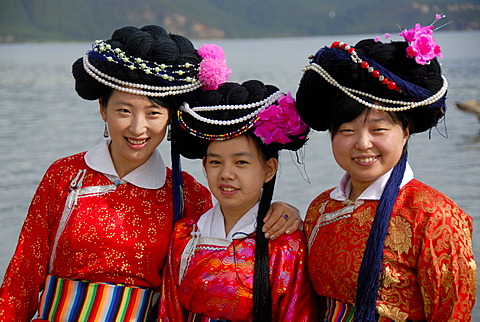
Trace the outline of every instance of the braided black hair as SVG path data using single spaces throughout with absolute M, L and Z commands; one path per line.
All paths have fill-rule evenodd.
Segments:
M 200 63 L 201 59 L 193 45 L 188 39 L 180 35 L 170 34 L 162 27 L 155 25 L 150 25 L 140 28 L 129 26 L 120 28 L 113 33 L 111 38 L 105 42 L 113 48 L 118 48 L 126 54 L 133 57 L 160 64 L 173 65 L 170 69 L 174 71 L 180 68 L 177 66 L 187 63 L 196 64 Z M 110 62 L 94 52 L 88 54 L 88 61 L 99 71 L 119 80 L 135 83 L 158 86 L 168 86 L 172 84 L 159 77 L 147 74 L 141 70 L 137 69 L 132 70 L 123 65 Z M 95 100 L 102 97 L 111 92 L 111 88 L 90 76 L 86 71 L 83 65 L 83 58 L 79 58 L 74 63 L 72 67 L 72 72 L 75 79 L 75 88 L 80 97 L 89 100 Z M 185 77 L 190 76 L 194 77 L 199 70 L 192 69 L 190 70 L 185 70 Z
M 440 90 L 443 83 L 440 66 L 436 58 L 426 65 L 420 65 L 406 55 L 407 42 L 394 42 L 388 43 L 376 42 L 372 39 L 367 39 L 359 42 L 354 46 L 356 51 L 361 58 L 374 62 L 386 70 L 392 73 L 397 81 L 407 84 L 410 91 L 405 90 L 400 92 L 389 89 L 358 64 L 353 62 L 349 54 L 342 50 L 331 48 L 321 48 L 310 61 L 319 65 L 324 69 L 339 83 L 345 87 L 354 89 L 387 99 L 407 101 L 412 101 L 415 87 L 432 94 Z M 368 107 L 349 97 L 338 88 L 330 84 L 321 76 L 314 71 L 308 69 L 303 75 L 296 96 L 297 100 L 296 105 L 302 120 L 316 130 L 323 131 L 330 130 L 337 117 L 348 117 L 350 120 L 340 120 L 344 122 L 352 120 L 362 113 Z M 434 105 L 421 106 L 393 113 L 403 114 L 410 124 L 410 133 L 417 133 L 425 131 L 437 124 L 440 118 L 444 116 L 446 107 L 443 98 Z M 372 99 L 361 97 L 366 101 L 373 102 Z
M 98 52 L 97 41 L 92 49 L 85 56 L 76 60 L 72 66 L 72 72 L 75 79 L 75 88 L 79 96 L 87 100 L 93 100 L 102 99 L 102 103 L 105 107 L 115 87 L 119 89 L 118 84 L 122 84 L 121 90 L 127 92 L 135 83 L 137 88 L 144 88 L 159 87 L 163 89 L 174 88 L 185 83 L 189 83 L 188 79 L 195 79 L 201 58 L 191 42 L 183 36 L 168 33 L 165 29 L 156 25 L 148 25 L 141 28 L 130 26 L 123 27 L 114 31 L 110 39 L 101 44 L 109 48 L 114 52 L 108 57 Z M 181 217 L 183 200 L 181 169 L 177 152 L 172 148 L 172 169 L 174 204 L 174 216 L 175 220 Z M 148 91 L 136 91 L 147 96 L 153 103 L 167 108 L 171 116 L 182 100 L 183 95 L 178 92 L 164 92 L 165 95 L 150 97 Z M 143 63 L 148 63 L 150 68 L 154 66 L 165 72 L 162 76 L 168 75 L 172 76 L 173 80 L 168 77 L 164 78 L 157 74 L 148 73 L 140 68 L 136 68 L 132 61 L 138 64 L 138 60 Z M 119 52 L 124 56 L 114 56 Z M 169 66 L 165 69 L 158 66 Z M 182 75 L 176 78 L 171 75 Z M 196 87 L 188 88 L 193 91 Z M 187 67 L 187 63 L 194 68 Z M 126 58 L 129 64 L 124 63 Z
M 325 75 L 321 76 L 316 70 L 307 70 L 302 77 L 297 93 L 297 109 L 303 121 L 315 129 L 321 131 L 329 130 L 333 137 L 341 124 L 354 120 L 369 107 L 347 95 L 344 91 L 351 92 L 345 88 L 357 90 L 372 95 L 370 98 L 360 94 L 363 100 L 372 103 L 377 103 L 374 97 L 405 102 L 422 101 L 439 92 L 438 100 L 433 100 L 426 105 L 399 111 L 386 112 L 394 122 L 413 133 L 423 132 L 436 125 L 445 112 L 445 93 L 440 90 L 444 85 L 439 63 L 436 59 L 425 65 L 417 64 L 415 60 L 408 57 L 406 51 L 408 44 L 404 42 L 393 42 L 386 44 L 369 39 L 358 42 L 354 47 L 359 57 L 395 83 L 402 91 L 396 91 L 388 88 L 357 62 L 353 61 L 351 56 L 343 50 L 336 48 L 321 48 L 312 59 L 311 63 L 318 65 L 330 75 L 341 86 L 333 86 L 334 82 Z M 374 321 L 375 317 L 384 244 L 389 225 L 389 220 L 403 177 L 407 161 L 406 144 L 401 158 L 393 168 L 379 202 L 367 243 L 358 276 L 358 284 L 355 305 L 355 321 Z
M 269 209 L 273 197 L 276 175 L 272 179 L 263 185 L 263 192 L 259 204 L 256 226 L 256 233 L 253 296 L 253 307 L 252 312 L 254 321 L 272 321 L 271 309 L 272 305 L 269 260 L 269 243 L 262 230 L 264 219 Z M 200 106 L 239 105 L 259 102 L 278 91 L 277 87 L 270 85 L 266 85 L 257 80 L 250 80 L 241 84 L 233 83 L 225 83 L 216 90 L 207 91 L 188 101 L 191 107 Z M 177 114 L 172 121 L 172 140 L 181 155 L 190 159 L 203 158 L 206 154 L 208 145 L 213 141 L 197 136 L 181 127 Z M 273 143 L 267 145 L 258 137 L 254 133 L 253 129 L 247 130 L 244 135 L 255 144 L 264 162 L 273 158 L 278 159 L 280 150 L 287 149 L 295 151 L 305 144 L 309 127 L 303 133 L 290 137 L 291 141 L 285 144 Z M 187 113 L 183 113 L 182 118 L 189 128 L 199 132 L 214 134 L 222 134 L 234 131 L 245 125 L 248 121 L 227 125 L 217 126 L 199 121 Z M 251 112 L 243 109 L 231 109 L 227 110 L 206 111 L 199 113 L 205 117 L 212 117 L 218 120 L 230 120 L 237 119 Z

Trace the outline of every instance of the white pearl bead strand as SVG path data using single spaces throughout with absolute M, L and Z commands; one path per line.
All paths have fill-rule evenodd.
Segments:
M 200 81 L 196 80 L 190 84 L 171 86 L 155 86 L 144 84 L 133 83 L 120 80 L 112 76 L 110 76 L 100 71 L 88 61 L 88 52 L 83 58 L 83 65 L 86 72 L 97 81 L 114 89 L 132 94 L 155 97 L 163 97 L 171 95 L 175 95 L 189 92 L 201 87 L 202 85 Z
M 403 111 L 420 106 L 426 106 L 434 103 L 444 96 L 448 88 L 448 81 L 442 74 L 443 84 L 442 88 L 438 92 L 424 100 L 423 101 L 413 102 L 394 100 L 381 98 L 365 92 L 343 86 L 336 81 L 328 72 L 319 65 L 315 63 L 308 64 L 302 69 L 303 71 L 312 70 L 324 78 L 330 84 L 338 88 L 348 96 L 360 103 L 368 107 L 383 111 L 394 112 Z M 395 105 L 400 105 L 397 107 L 392 107 L 384 106 L 368 102 L 355 95 L 356 94 L 370 98 L 380 103 Z
M 238 105 L 230 105 L 208 106 L 202 106 L 191 108 L 187 102 L 184 102 L 181 107 L 181 110 L 186 112 L 199 121 L 209 124 L 218 125 L 224 125 L 226 126 L 244 122 L 255 117 L 262 111 L 266 108 L 273 104 L 279 98 L 284 95 L 281 91 L 277 91 L 265 99 L 261 101 L 254 103 Z M 239 118 L 230 120 L 216 120 L 207 118 L 202 116 L 197 113 L 197 111 L 206 111 L 225 110 L 246 109 L 257 108 L 255 107 L 260 107 L 249 114 Z

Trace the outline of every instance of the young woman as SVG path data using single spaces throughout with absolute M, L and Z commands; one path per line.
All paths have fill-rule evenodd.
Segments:
M 205 213 L 180 220 L 175 224 L 172 242 L 165 271 L 160 311 L 160 321 L 309 321 L 312 316 L 312 291 L 306 271 L 306 242 L 301 230 L 289 235 L 283 235 L 274 240 L 267 240 L 261 232 L 262 223 L 272 198 L 278 164 L 279 149 L 297 150 L 304 144 L 309 129 L 300 119 L 294 108 L 294 100 L 280 92 L 276 87 L 264 84 L 259 81 L 247 81 L 241 85 L 227 82 L 216 91 L 205 92 L 197 101 L 184 104 L 172 126 L 172 139 L 182 142 L 181 154 L 189 158 L 202 158 L 209 186 L 217 202 L 214 208 Z
M 316 291 L 321 297 L 324 308 L 319 318 L 328 321 L 470 321 L 476 293 L 476 267 L 472 250 L 472 219 L 444 194 L 415 179 L 407 160 L 407 142 L 412 134 L 423 132 L 436 125 L 445 112 L 445 96 L 447 84 L 436 58 L 441 50 L 433 41 L 430 27 L 418 26 L 402 33 L 407 41 L 384 43 L 369 39 L 358 42 L 354 47 L 338 42 L 319 50 L 307 65 L 297 93 L 297 108 L 302 120 L 316 130 L 330 132 L 333 154 L 338 165 L 346 171 L 338 186 L 322 193 L 310 203 L 305 222 L 305 230 L 309 243 L 309 274 Z
M 211 56 L 212 50 L 197 52 L 189 40 L 181 36 L 169 34 L 160 26 L 146 26 L 142 28 L 126 27 L 116 30 L 108 41 L 95 41 L 93 48 L 73 64 L 76 91 L 84 99 L 99 101 L 101 117 L 105 122 L 105 136 L 111 135 L 91 150 L 55 161 L 46 172 L 34 196 L 20 236 L 17 248 L 5 276 L 0 292 L 0 321 L 29 321 L 36 313 L 39 320 L 58 321 L 74 320 L 89 321 L 144 321 L 151 310 L 161 284 L 161 273 L 174 221 L 174 201 L 182 200 L 184 216 L 203 213 L 212 206 L 210 192 L 186 173 L 182 174 L 183 197 L 179 195 L 172 171 L 166 167 L 156 147 L 163 141 L 171 114 L 179 105 L 180 96 L 212 83 L 225 81 L 229 70 L 224 66 L 217 80 L 203 78 L 198 66 L 211 59 L 218 60 L 217 67 L 225 61 Z M 281 215 L 287 211 L 294 221 L 295 215 L 286 206 L 271 218 L 282 226 L 290 226 Z M 202 73 L 208 73 L 212 63 L 202 67 Z M 176 207 L 176 215 L 180 215 L 182 208 Z M 38 293 L 43 290 L 40 302 Z

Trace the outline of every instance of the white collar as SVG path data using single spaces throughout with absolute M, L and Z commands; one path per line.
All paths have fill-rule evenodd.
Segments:
M 106 176 L 113 182 L 120 180 L 126 182 L 128 182 L 140 188 L 151 189 L 159 189 L 164 185 L 166 177 L 166 166 L 158 150 L 154 150 L 149 159 L 144 163 L 126 175 L 122 178 L 119 178 L 114 166 L 109 149 L 110 139 L 102 140 L 94 147 L 87 152 L 85 156 L 85 163 L 92 169 L 102 173 Z
M 393 169 L 392 169 L 380 177 L 364 190 L 361 195 L 357 198 L 356 203 L 365 200 L 380 200 L 383 191 Z M 342 201 L 346 201 L 351 191 L 352 186 L 351 181 L 351 176 L 347 173 L 345 173 L 341 180 L 339 185 L 330 193 L 330 197 L 335 200 Z M 414 178 L 413 171 L 410 166 L 408 162 L 407 162 L 405 170 L 402 181 L 400 187 L 401 188 L 411 180 Z
M 202 215 L 197 224 L 198 231 L 201 237 L 209 237 L 229 240 L 230 242 L 234 239 L 238 239 L 243 238 L 255 231 L 259 204 L 258 203 L 245 213 L 238 221 L 228 234 L 225 233 L 224 218 L 219 204 L 217 203 L 214 207 Z

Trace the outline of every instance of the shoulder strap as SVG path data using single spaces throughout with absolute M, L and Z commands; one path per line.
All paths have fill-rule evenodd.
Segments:
M 76 176 L 72 181 L 70 185 L 70 192 L 67 197 L 65 205 L 57 230 L 54 242 L 52 246 L 52 251 L 50 257 L 49 265 L 48 270 L 50 273 L 56 253 L 56 247 L 58 243 L 58 239 L 63 231 L 67 221 L 74 207 L 77 203 L 78 194 L 84 179 L 86 173 L 86 169 L 82 169 L 84 170 L 79 170 Z

